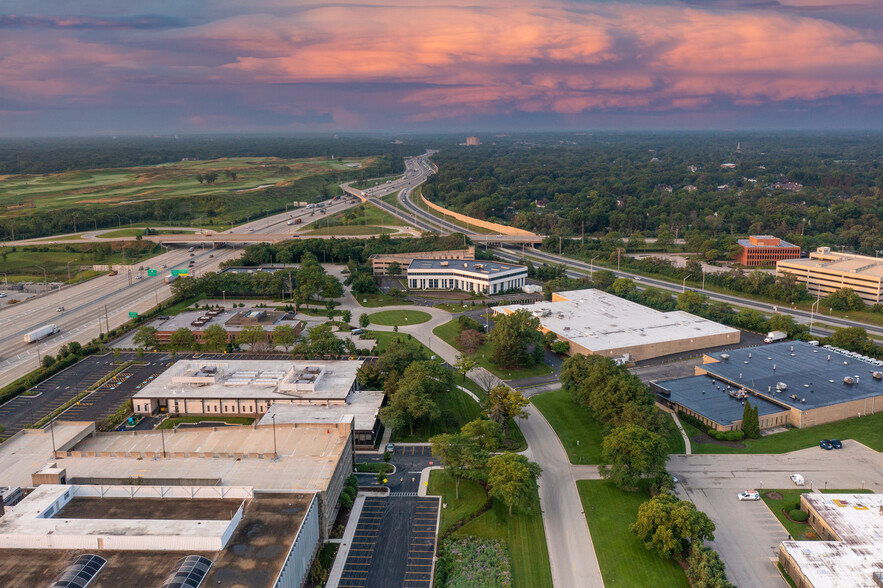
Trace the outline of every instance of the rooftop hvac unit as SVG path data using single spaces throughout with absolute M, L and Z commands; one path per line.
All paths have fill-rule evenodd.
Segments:
M 720 356 L 722 360 L 728 360 L 730 357 L 730 355 L 726 353 L 724 353 Z
M 855 383 L 855 380 L 851 377 L 847 376 L 843 378 L 843 382 L 848 385 L 851 385 Z
M 873 371 L 871 376 L 875 379 L 879 380 L 883 380 L 883 372 L 879 371 Z
M 777 382 L 776 387 L 777 391 L 783 391 L 787 390 L 788 386 L 785 382 Z
M 441 267 L 448 267 L 449 263 L 450 262 L 444 261 L 443 260 L 440 264 Z

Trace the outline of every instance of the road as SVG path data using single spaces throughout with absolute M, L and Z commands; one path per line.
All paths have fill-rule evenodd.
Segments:
M 0 386 L 4 386 L 39 366 L 39 357 L 56 353 L 63 344 L 74 341 L 84 344 L 99 335 L 128 321 L 130 312 L 144 313 L 171 296 L 170 286 L 164 283 L 164 277 L 173 269 L 187 268 L 190 260 L 194 261 L 189 273 L 198 276 L 218 269 L 221 263 L 241 255 L 241 249 L 233 248 L 212 249 L 207 245 L 194 248 L 193 257 L 186 248 L 169 248 L 166 253 L 143 262 L 144 270 L 139 270 L 140 265 L 133 265 L 121 270 L 117 276 L 104 275 L 82 283 L 63 287 L 59 291 L 13 305 L 4 304 L 0 310 Z M 296 212 L 283 213 L 256 220 L 232 229 L 233 233 L 272 233 L 280 231 L 295 216 L 304 217 L 303 223 L 295 226 L 298 231 L 326 215 L 311 209 L 300 209 Z M 22 341 L 24 334 L 44 325 L 55 323 L 61 332 L 36 343 L 26 344 Z M 353 198 L 343 198 L 336 201 L 327 200 L 323 209 L 330 215 L 357 205 Z M 157 276 L 148 278 L 146 268 L 157 268 Z M 56 312 L 57 307 L 64 307 L 64 312 Z M 142 279 L 135 279 L 140 272 Z
M 779 543 L 788 537 L 787 533 L 763 502 L 739 502 L 736 495 L 745 489 L 786 489 L 795 487 L 788 477 L 794 472 L 805 476 L 807 488 L 869 489 L 883 493 L 883 455 L 853 441 L 843 440 L 843 450 L 825 451 L 816 447 L 779 455 L 672 455 L 666 468 L 679 479 L 677 494 L 691 501 L 714 521 L 716 528 L 712 545 L 721 555 L 726 564 L 728 577 L 736 586 L 786 586 L 771 560 L 777 559 Z

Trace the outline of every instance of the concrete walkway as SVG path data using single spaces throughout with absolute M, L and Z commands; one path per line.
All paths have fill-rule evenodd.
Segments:
M 341 578 L 350 548 L 352 544 L 363 506 L 365 502 L 366 495 L 362 493 L 358 493 L 355 499 L 344 533 L 343 537 L 340 541 L 340 545 L 331 568 L 325 588 L 337 588 Z
M 659 403 L 655 403 L 656 407 L 665 412 L 670 413 L 685 443 L 685 455 L 692 455 L 691 442 L 676 413 L 674 410 Z

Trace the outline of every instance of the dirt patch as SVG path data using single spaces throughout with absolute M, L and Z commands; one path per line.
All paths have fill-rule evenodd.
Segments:
M 765 497 L 769 498 L 771 500 L 782 500 L 783 497 L 781 493 L 773 491 L 765 493 Z

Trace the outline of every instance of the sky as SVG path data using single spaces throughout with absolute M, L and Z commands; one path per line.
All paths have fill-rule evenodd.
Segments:
M 144 3 L 103 0 L 4 0 L 0 5 L 0 136 L 202 133 L 280 133 L 358 131 L 424 132 L 428 131 L 710 129 L 883 129 L 883 0 L 654 0 L 613 2 L 598 0 L 440 0 L 361 0 L 312 3 L 300 0 L 154 0 Z

